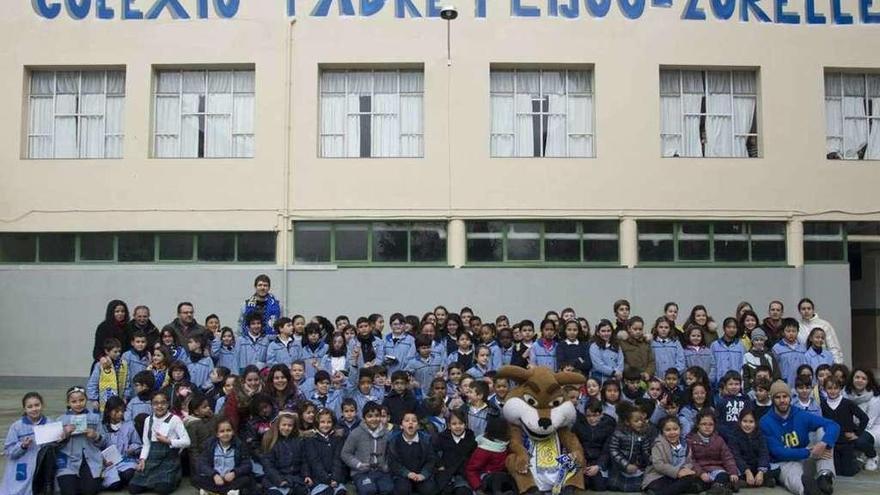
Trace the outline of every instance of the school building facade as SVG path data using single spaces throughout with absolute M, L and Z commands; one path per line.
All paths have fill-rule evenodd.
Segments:
M 457 19 L 441 19 L 442 2 L 434 0 L 294 1 L 37 0 L 6 5 L 0 38 L 0 105 L 7 113 L 0 126 L 0 376 L 83 376 L 89 364 L 93 332 L 111 298 L 150 306 L 157 327 L 171 321 L 178 301 L 193 301 L 199 320 L 214 312 L 231 327 L 257 273 L 268 273 L 287 314 L 422 313 L 441 303 L 453 311 L 467 304 L 485 319 L 504 313 L 516 320 L 571 306 L 591 321 L 611 317 L 612 300 L 628 298 L 635 313 L 653 321 L 667 301 L 679 302 L 682 322 L 693 305 L 704 304 L 719 322 L 745 299 L 761 314 L 771 299 L 783 300 L 791 317 L 801 296 L 815 300 L 818 314 L 835 326 L 850 364 L 880 364 L 880 199 L 880 7 L 868 1 L 812 2 L 601 1 L 553 0 L 457 1 Z

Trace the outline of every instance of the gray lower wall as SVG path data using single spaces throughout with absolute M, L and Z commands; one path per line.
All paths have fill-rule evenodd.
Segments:
M 290 290 L 285 313 L 322 314 L 332 319 L 340 313 L 353 317 L 378 311 L 386 316 L 395 311 L 420 315 L 440 303 L 455 311 L 467 304 L 486 320 L 504 312 L 513 320 L 528 318 L 539 320 L 548 309 L 560 310 L 569 305 L 592 322 L 611 315 L 611 303 L 618 298 L 630 299 L 635 313 L 653 321 L 666 301 L 677 301 L 682 309 L 681 323 L 692 305 L 705 304 L 717 321 L 733 313 L 740 300 L 750 301 L 762 315 L 770 299 L 781 299 L 786 305 L 786 314 L 795 315 L 797 299 L 805 295 L 815 300 L 819 314 L 835 326 L 848 359 L 851 354 L 849 277 L 847 265 L 809 265 L 803 268 L 601 268 L 579 269 L 557 268 L 351 268 L 335 270 L 293 270 L 288 272 Z M 198 320 L 216 312 L 224 325 L 234 326 L 242 300 L 249 295 L 255 274 L 266 273 L 273 277 L 273 292 L 281 296 L 282 271 L 276 268 L 242 267 L 164 267 L 124 268 L 34 267 L 0 269 L 0 334 L 2 346 L 0 376 L 84 376 L 88 370 L 95 328 L 102 318 L 108 300 L 122 298 L 132 308 L 138 304 L 150 305 L 154 322 L 159 327 L 173 319 L 177 302 L 187 300 L 194 303 Z

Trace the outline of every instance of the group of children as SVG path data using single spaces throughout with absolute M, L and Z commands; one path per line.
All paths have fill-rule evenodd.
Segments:
M 69 388 L 61 440 L 40 446 L 34 444 L 33 427 L 51 422 L 42 414 L 43 397 L 33 392 L 23 398 L 24 415 L 11 426 L 4 449 L 8 458 L 2 493 L 38 494 L 54 483 L 62 494 L 93 494 L 105 489 L 171 494 L 185 475 L 204 493 L 295 495 L 336 495 L 353 486 L 358 495 L 517 493 L 505 467 L 509 429 L 500 412 L 512 383 L 495 375 L 500 366 L 545 367 L 584 374 L 586 385 L 564 387 L 566 396 L 579 412 L 573 429 L 585 451 L 584 478 L 589 489 L 666 494 L 709 492 L 723 494 L 741 487 L 775 486 L 776 478 L 759 420 L 772 406 L 771 382 L 781 377 L 796 394 L 792 405 L 836 421 L 842 429 L 833 451 L 838 474 L 853 475 L 859 468 L 858 455 L 867 469 L 877 469 L 875 439 L 880 439 L 880 392 L 869 370 L 836 364 L 826 348 L 821 327 L 808 332 L 807 347 L 798 341 L 799 321 L 780 317 L 762 323 L 750 307 L 737 308 L 737 317 L 724 319 L 719 337 L 704 307 L 696 307 L 683 328 L 676 324 L 677 305 L 669 303 L 646 336 L 644 319 L 631 315 L 628 301 L 614 303 L 615 322 L 603 319 L 593 327 L 570 308 L 546 314 L 537 329 L 529 319 L 512 325 L 504 315 L 485 323 L 468 307 L 452 314 L 441 306 L 421 317 L 393 314 L 387 335 L 381 314 L 358 318 L 353 326 L 347 317 L 278 318 L 270 331 L 259 313 L 248 314 L 243 336 L 216 321 L 206 322 L 213 334 L 178 335 L 164 330 L 154 348 L 148 349 L 148 337 L 135 330 L 127 343 L 107 338 L 86 386 Z M 112 444 L 120 456 L 109 460 L 106 451 Z

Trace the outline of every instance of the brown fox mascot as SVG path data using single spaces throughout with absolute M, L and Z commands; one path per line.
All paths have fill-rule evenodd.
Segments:
M 552 491 L 553 493 L 570 494 L 576 489 L 584 490 L 583 468 L 584 458 L 582 447 L 570 428 L 575 422 L 577 413 L 573 404 L 565 398 L 563 390 L 564 385 L 577 385 L 585 383 L 585 379 L 581 374 L 566 372 L 554 373 L 546 367 L 538 367 L 527 369 L 515 366 L 503 366 L 496 375 L 515 381 L 518 385 L 509 392 L 502 409 L 503 415 L 510 425 L 509 455 L 506 462 L 507 469 L 516 482 L 519 493 Z

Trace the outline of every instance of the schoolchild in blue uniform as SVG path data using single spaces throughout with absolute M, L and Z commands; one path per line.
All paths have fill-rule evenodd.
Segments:
M 214 368 L 214 361 L 205 353 L 205 345 L 203 336 L 199 335 L 192 335 L 187 338 L 188 357 L 186 365 L 190 376 L 190 382 L 196 387 L 201 390 L 208 390 L 211 386 L 211 382 L 210 375 Z
M 684 352 L 679 341 L 673 338 L 671 334 L 672 330 L 668 321 L 665 317 L 661 317 L 656 320 L 652 330 L 651 348 L 655 359 L 655 376 L 662 376 L 668 369 L 673 368 L 677 369 L 680 374 L 684 374 L 686 367 Z
M 220 334 L 220 338 L 212 340 L 212 358 L 214 359 L 215 365 L 225 367 L 234 372 L 239 370 L 236 352 L 236 340 L 234 331 L 228 327 L 222 327 Z
M 143 371 L 134 376 L 132 383 L 133 395 L 129 401 L 124 413 L 124 420 L 131 422 L 140 414 L 152 415 L 152 408 L 150 400 L 155 386 L 155 376 L 149 371 Z
M 99 491 L 101 484 L 101 475 L 103 468 L 102 450 L 108 446 L 108 437 L 103 427 L 100 415 L 88 411 L 86 394 L 83 388 L 75 386 L 67 390 L 67 412 L 57 419 L 63 424 L 63 436 L 58 445 L 56 459 L 56 482 L 62 495 L 93 495 Z
M 556 339 L 557 335 L 556 325 L 551 319 L 544 319 L 541 323 L 541 336 L 529 350 L 529 364 L 533 366 L 541 366 L 546 367 L 555 372 L 558 370 L 557 363 L 557 343 Z
M 347 343 L 344 335 L 340 333 L 336 333 L 331 336 L 327 352 L 319 364 L 319 369 L 327 372 L 334 381 L 350 382 L 352 373 L 357 369 L 353 366 L 357 364 L 351 358 L 347 348 Z
M 388 372 L 393 374 L 396 371 L 403 369 L 416 354 L 416 345 L 413 337 L 405 332 L 405 323 L 404 316 L 398 312 L 390 316 L 391 333 L 385 336 L 384 341 L 384 365 L 388 368 Z
M 304 466 L 306 454 L 304 450 L 304 440 L 297 435 L 296 428 L 296 416 L 283 410 L 272 424 L 271 429 L 264 434 L 262 445 L 265 454 L 261 457 L 265 472 L 265 480 L 263 484 L 268 488 L 267 493 L 271 495 L 307 495 L 309 490 L 305 483 Z
M 475 361 L 473 366 L 466 373 L 476 380 L 482 380 L 491 370 L 491 350 L 486 345 L 479 345 L 475 351 Z
M 161 330 L 160 339 L 161 345 L 168 348 L 170 352 L 170 359 L 172 362 L 185 360 L 186 350 L 182 343 L 178 341 L 178 338 L 174 331 L 169 328 Z
M 299 393 L 303 398 L 308 397 L 314 389 L 314 380 L 305 378 L 305 371 L 306 367 L 305 362 L 301 359 L 300 359 L 293 362 L 290 367 L 291 379 L 296 386 Z
M 131 399 L 133 392 L 131 388 L 133 377 L 138 373 L 145 370 L 149 366 L 151 359 L 151 354 L 147 347 L 147 338 L 143 331 L 139 330 L 135 330 L 132 335 L 130 340 L 131 348 L 122 354 L 122 360 L 126 365 L 126 372 L 127 378 L 125 386 L 124 398 L 127 400 Z
M 319 368 L 321 361 L 326 355 L 329 347 L 325 341 L 321 339 L 321 326 L 315 322 L 311 322 L 305 326 L 301 355 L 301 359 L 306 363 L 305 373 L 306 379 L 312 379 Z
M 197 465 L 193 466 L 194 474 L 192 481 L 193 485 L 204 492 L 225 494 L 234 491 L 238 493 L 251 493 L 255 485 L 253 477 L 253 464 L 250 453 L 241 441 L 237 438 L 232 423 L 226 418 L 218 420 L 214 429 L 215 437 L 209 440 L 197 461 Z
M 275 321 L 274 326 L 277 334 L 277 338 L 269 343 L 267 350 L 267 366 L 273 366 L 277 364 L 282 364 L 289 367 L 289 365 L 301 357 L 301 346 L 297 343 L 293 337 L 293 322 L 290 318 L 282 317 Z
M 822 328 L 816 327 L 811 330 L 807 339 L 807 347 L 805 353 L 805 363 L 808 364 L 815 373 L 818 367 L 823 364 L 830 366 L 835 365 L 831 352 L 825 348 L 825 332 Z
M 782 379 L 785 380 L 790 388 L 795 387 L 795 383 L 798 367 L 806 363 L 805 354 L 806 350 L 804 346 L 798 342 L 798 337 L 799 325 L 796 319 L 790 318 L 786 318 L 782 320 L 782 329 L 783 338 L 773 346 L 772 351 L 776 357 L 779 365 L 779 372 Z
M 498 331 L 497 346 L 494 348 L 497 354 L 494 359 L 499 363 L 496 370 L 502 366 L 510 365 L 514 354 L 514 343 L 512 330 L 508 328 L 504 328 Z
M 119 490 L 125 487 L 134 475 L 138 457 L 142 446 L 142 439 L 135 429 L 133 421 L 124 421 L 126 406 L 124 402 L 120 397 L 113 397 L 108 400 L 105 406 L 102 421 L 104 428 L 107 433 L 109 445 L 115 446 L 121 457 L 121 461 L 111 466 L 105 467 L 102 485 L 104 489 Z
M 317 495 L 330 495 L 346 493 L 344 483 L 348 477 L 341 459 L 341 452 L 344 441 L 344 437 L 335 434 L 336 423 L 332 414 L 325 410 L 319 410 L 316 416 L 317 430 L 314 436 L 304 440 L 305 458 L 304 473 L 313 483 L 310 493 Z
M 348 345 L 352 361 L 357 363 L 356 367 L 360 369 L 380 365 L 384 362 L 384 344 L 381 338 L 375 335 L 372 330 L 369 319 L 364 317 L 358 317 L 356 324 L 356 339 Z
M 589 354 L 589 344 L 580 324 L 577 320 L 569 320 L 564 323 L 562 339 L 558 344 L 556 350 L 556 361 L 559 366 L 562 363 L 573 363 L 577 371 L 585 376 L 589 376 L 592 365 Z
M 465 332 L 461 332 L 457 337 L 457 342 L 458 346 L 456 350 L 448 354 L 447 361 L 447 368 L 454 363 L 459 364 L 462 368 L 464 370 L 470 369 L 474 363 L 474 347 L 470 335 Z
M 424 395 L 428 395 L 433 379 L 444 375 L 445 364 L 440 356 L 436 356 L 432 353 L 433 349 L 433 341 L 428 335 L 420 335 L 415 339 L 415 343 L 417 350 L 417 356 L 411 358 L 404 368 L 404 370 L 411 374 L 413 378 L 418 384 Z
M 741 373 L 745 354 L 746 352 L 739 334 L 739 327 L 735 318 L 729 317 L 724 319 L 723 324 L 723 334 L 721 338 L 713 342 L 710 347 L 712 351 L 716 366 L 715 371 L 715 376 L 711 378 L 714 384 L 718 385 L 723 377 L 730 371 Z
M 331 389 L 331 379 L 329 373 L 323 370 L 318 370 L 314 376 L 314 381 L 315 387 L 311 394 L 307 399 L 313 403 L 319 408 L 325 408 L 331 410 L 338 417 L 341 413 L 341 404 L 343 397 L 339 390 Z
M 360 423 L 357 404 L 353 398 L 344 398 L 341 407 L 342 412 L 336 428 L 341 432 L 343 437 L 347 436 L 350 432 L 356 428 Z M 320 427 L 320 417 L 318 417 L 319 425 Z
M 593 367 L 590 376 L 598 381 L 600 385 L 610 379 L 614 378 L 619 380 L 622 376 L 624 365 L 624 355 L 618 344 L 610 321 L 603 319 L 597 324 L 595 333 L 589 347 L 589 353 Z
M 34 392 L 28 392 L 22 399 L 23 415 L 10 426 L 4 445 L 4 453 L 6 460 L 3 479 L 0 485 L 0 493 L 11 495 L 29 495 L 33 494 L 34 477 L 37 470 L 38 454 L 40 448 L 34 441 L 34 426 L 47 424 L 48 420 L 43 414 L 43 400 L 41 394 Z
M 350 385 L 347 394 L 347 398 L 352 399 L 355 403 L 357 412 L 363 411 L 364 406 L 370 402 L 380 403 L 384 397 L 380 398 L 380 396 L 374 393 L 374 382 L 373 378 L 374 374 L 371 368 L 361 369 L 355 386 Z
M 259 314 L 252 314 L 247 317 L 248 333 L 236 341 L 236 368 L 241 374 L 248 365 L 254 365 L 261 369 L 266 365 L 267 354 L 269 341 L 267 337 L 263 334 L 262 319 Z

